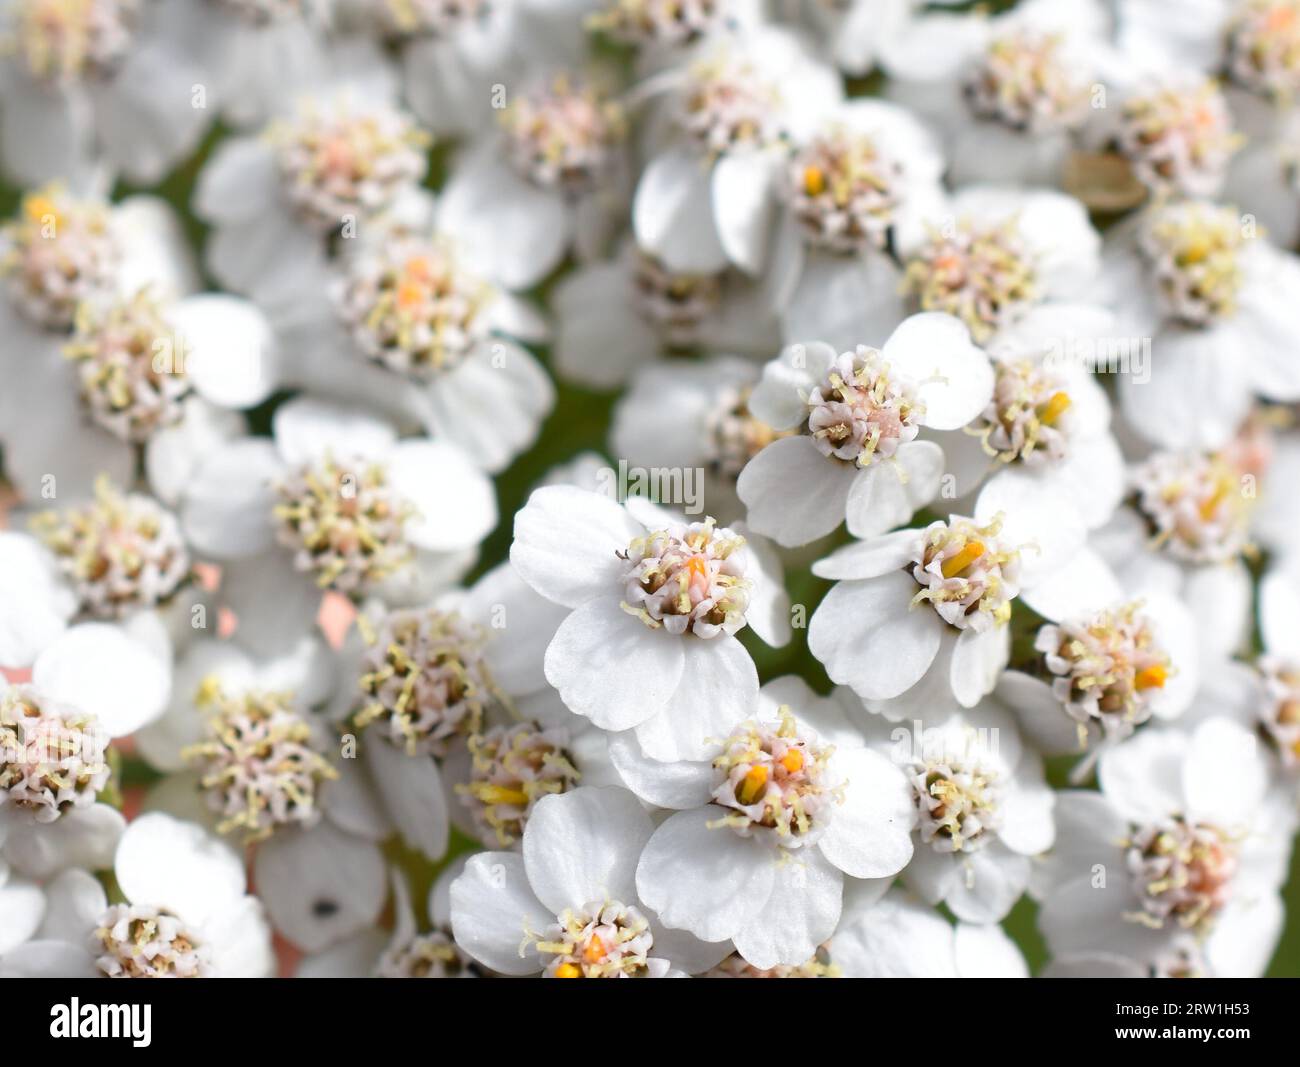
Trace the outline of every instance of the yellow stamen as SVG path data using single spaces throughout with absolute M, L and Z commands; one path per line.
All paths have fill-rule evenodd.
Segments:
M 768 770 L 762 764 L 751 767 L 742 780 L 736 792 L 737 798 L 742 805 L 750 805 L 755 803 L 761 795 L 768 781 Z
M 803 768 L 804 760 L 801 750 L 794 748 L 789 748 L 781 758 L 780 762 L 791 775 L 798 772 Z
M 554 973 L 554 977 L 559 978 L 579 978 L 582 976 L 580 970 L 575 964 L 565 963 L 557 967 Z
M 981 542 L 971 541 L 955 554 L 943 563 L 941 571 L 945 578 L 952 578 L 958 576 L 977 560 L 985 554 L 985 547 Z
M 1068 394 L 1062 391 L 1055 392 L 1044 406 L 1039 417 L 1041 422 L 1049 426 L 1054 425 L 1056 421 L 1071 405 L 1071 400 Z
M 1157 664 L 1146 668 L 1136 674 L 1135 683 L 1137 689 L 1142 690 L 1153 688 L 1163 688 L 1168 678 L 1168 671 L 1163 665 Z
M 825 176 L 819 167 L 810 165 L 804 169 L 804 185 L 806 193 L 811 196 L 818 196 L 825 190 L 826 186 Z

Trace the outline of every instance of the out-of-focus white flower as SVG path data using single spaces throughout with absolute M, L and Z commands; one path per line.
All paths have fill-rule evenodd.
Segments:
M 581 265 L 556 285 L 552 301 L 556 319 L 554 353 L 556 370 L 565 378 L 586 388 L 611 389 L 622 385 L 635 371 L 659 359 L 666 350 L 689 351 L 695 349 L 764 357 L 779 342 L 780 328 L 767 289 L 732 271 L 674 273 L 628 240 L 613 259 Z
M 1275 248 L 1259 234 L 1253 220 L 1230 208 L 1195 199 L 1155 206 L 1109 233 L 1096 293 L 1116 312 L 1118 334 L 1147 342 L 1151 359 L 1145 374 L 1136 366 L 1119 379 L 1119 400 L 1126 419 L 1139 435 L 1164 447 L 1220 448 L 1243 422 L 1256 395 L 1284 402 L 1300 399 L 1300 370 L 1292 356 L 1291 340 L 1297 325 L 1297 303 L 1300 299 L 1300 259 Z
M 524 833 L 522 852 L 481 852 L 470 858 L 463 873 L 450 885 L 451 923 L 456 943 L 486 967 L 503 974 L 569 978 L 680 977 L 707 970 L 728 954 L 729 944 L 708 944 L 683 931 L 668 929 L 637 894 L 637 861 L 654 830 L 654 823 L 632 794 L 620 788 L 581 788 L 569 793 L 542 799 Z
M 993 372 L 986 355 L 972 343 L 967 328 L 953 316 L 936 313 L 912 316 L 899 326 L 879 350 L 859 344 L 855 350 L 838 353 L 832 346 L 820 341 L 792 345 L 766 367 L 749 400 L 752 413 L 776 431 L 798 430 L 760 450 L 742 471 L 736 486 L 753 528 L 787 546 L 803 545 L 834 530 L 844 519 L 850 532 L 859 537 L 875 536 L 905 523 L 938 493 L 944 465 L 943 451 L 935 442 L 916 440 L 922 427 L 952 431 L 968 424 L 988 405 L 993 391 Z
M 979 181 L 1059 185 L 1076 134 L 1092 114 L 1097 82 L 1106 70 L 1108 15 L 1104 4 L 1095 0 L 1030 0 L 992 18 L 982 12 L 923 14 L 905 23 L 892 34 L 879 59 L 890 79 L 885 90 L 890 98 L 913 109 L 941 134 L 950 156 L 950 180 L 956 183 Z
M 661 95 L 652 121 L 651 159 L 638 181 L 631 218 L 639 245 L 676 273 L 718 272 L 730 264 L 754 276 L 764 268 L 786 138 L 802 142 L 843 97 L 836 73 L 813 56 L 801 37 L 784 28 L 763 25 L 749 31 L 707 38 L 677 65 L 656 75 L 641 91 Z
M 335 684 L 327 650 L 310 638 L 277 659 L 255 660 L 231 642 L 209 639 L 197 643 L 180 659 L 167 714 L 136 736 L 144 758 L 169 776 L 150 798 L 150 805 L 199 822 L 238 845 L 253 845 L 254 882 L 276 929 L 306 951 L 317 951 L 374 923 L 385 900 L 385 870 L 379 844 L 392 830 L 354 753 L 339 755 L 339 741 L 332 736 L 327 719 L 311 709 L 325 699 Z
M 203 84 L 204 74 L 186 51 L 183 27 L 176 22 L 177 5 L 141 0 L 17 0 L 0 11 L 0 36 L 8 44 L 0 58 L 0 100 L 4 107 L 0 129 L 0 162 L 21 182 L 36 184 L 58 178 L 81 182 L 103 170 L 139 183 L 154 183 L 196 146 L 212 115 L 195 93 Z
M 764 283 L 781 313 L 784 337 L 818 336 L 838 345 L 851 345 L 864 336 L 882 335 L 895 328 L 906 312 L 898 270 L 888 253 L 895 234 L 919 232 L 923 221 L 942 211 L 942 156 L 931 134 L 905 110 L 879 100 L 855 99 L 843 103 L 794 142 L 775 179 L 776 196 L 782 208 Z
M 202 167 L 192 209 L 214 228 L 205 251 L 208 267 L 222 284 L 235 291 L 260 294 L 291 287 L 299 271 L 324 254 L 328 236 L 353 237 L 416 188 L 425 174 L 427 136 L 398 104 L 395 80 L 381 52 L 353 39 L 329 52 L 327 80 L 289 99 L 260 135 L 227 138 Z
M 245 868 L 235 852 L 193 823 L 182 822 L 160 812 L 139 816 L 127 829 L 117 847 L 113 873 L 126 902 L 110 905 L 99 882 L 80 868 L 61 873 L 46 889 L 47 908 L 35 938 L 0 956 L 0 975 L 30 977 L 269 977 L 274 970 L 270 931 L 257 898 L 245 894 Z
M 751 716 L 711 743 L 700 759 L 668 764 L 643 756 L 635 740 L 619 734 L 611 742 L 611 756 L 627 784 L 647 802 L 676 811 L 650 837 L 636 870 L 639 893 L 668 926 L 684 929 L 708 942 L 731 940 L 744 960 L 758 969 L 803 965 L 833 933 L 840 918 L 845 877 L 881 880 L 881 889 L 911 859 L 914 813 L 906 778 L 883 755 L 867 750 L 830 698 L 817 697 L 800 678 L 788 675 L 765 685 L 751 705 Z
M 237 639 L 247 647 L 272 652 L 292 646 L 313 625 L 325 589 L 353 596 L 382 595 L 404 603 L 418 602 L 455 581 L 474 561 L 479 541 L 497 521 L 490 481 L 454 445 L 417 438 L 399 439 L 389 423 L 363 413 L 303 396 L 281 406 L 274 415 L 273 439 L 244 437 L 225 442 L 198 466 L 180 504 L 181 525 L 196 553 L 222 561 L 221 596 L 238 618 Z
M 536 489 L 516 518 L 510 559 L 520 576 L 542 596 L 571 609 L 545 652 L 545 676 L 571 710 L 611 732 L 633 729 L 643 750 L 654 759 L 700 759 L 711 737 L 744 719 L 758 690 L 757 673 L 750 655 L 735 635 L 748 624 L 768 644 L 782 644 L 790 637 L 787 601 L 776 556 L 750 546 L 742 529 L 716 527 L 712 519 L 693 523 L 636 497 L 622 506 L 601 495 L 565 486 Z
M 1191 736 L 1176 730 L 1147 730 L 1102 755 L 1098 768 L 1101 793 L 1066 791 L 1058 794 L 1056 847 L 1036 873 L 1036 893 L 1041 899 L 1040 926 L 1052 953 L 1059 958 L 1092 951 L 1123 956 L 1163 974 L 1179 968 L 1172 962 L 1184 954 L 1187 934 L 1196 938 L 1213 974 L 1223 977 L 1257 977 L 1266 966 L 1282 926 L 1282 903 L 1276 891 L 1285 875 L 1295 819 L 1286 806 L 1269 796 L 1267 767 L 1255 738 L 1232 722 L 1218 718 L 1202 723 Z

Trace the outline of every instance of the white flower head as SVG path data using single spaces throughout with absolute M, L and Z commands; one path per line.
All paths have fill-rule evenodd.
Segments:
M 752 412 L 774 429 L 800 431 L 762 448 L 743 471 L 737 485 L 753 528 L 785 545 L 804 544 L 832 531 L 846 515 L 849 531 L 867 537 L 901 524 L 937 493 L 943 470 L 943 452 L 935 443 L 916 440 L 921 427 L 956 430 L 982 411 L 992 392 L 993 372 L 986 355 L 972 344 L 966 328 L 950 315 L 922 314 L 904 321 L 879 350 L 864 346 L 838 355 L 825 343 L 793 345 L 767 366 L 749 401 Z

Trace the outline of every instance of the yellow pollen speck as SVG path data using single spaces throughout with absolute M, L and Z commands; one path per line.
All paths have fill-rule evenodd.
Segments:
M 802 769 L 804 762 L 803 754 L 799 749 L 791 748 L 781 757 L 780 762 L 789 773 L 793 774 L 798 772 Z
M 581 972 L 575 964 L 565 963 L 557 967 L 554 973 L 554 977 L 559 978 L 581 978 Z
M 820 168 L 815 166 L 807 166 L 804 171 L 804 184 L 806 193 L 811 196 L 820 195 L 826 188 L 825 176 Z
M 944 578 L 952 578 L 958 576 L 985 553 L 985 547 L 981 542 L 972 541 L 943 563 L 941 570 Z

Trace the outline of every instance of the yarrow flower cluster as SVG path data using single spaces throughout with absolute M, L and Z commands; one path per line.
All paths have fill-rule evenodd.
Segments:
M 765 978 L 916 977 L 1248 977 L 1294 973 L 1295 836 L 1300 826 L 1300 256 L 1300 0 L 1011 0 L 991 5 L 889 0 L 596 0 L 8 0 L 0 30 L 0 977 Z

